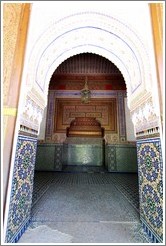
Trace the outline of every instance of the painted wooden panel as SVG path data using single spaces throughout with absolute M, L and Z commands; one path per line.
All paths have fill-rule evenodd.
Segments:
M 56 112 L 54 128 L 54 132 L 66 132 L 66 127 L 69 127 L 71 121 L 75 119 L 75 117 L 96 117 L 96 119 L 100 122 L 102 127 L 104 127 L 106 132 L 112 132 L 116 133 L 117 131 L 117 115 L 116 104 L 116 100 L 115 98 L 111 98 L 111 99 L 104 100 L 92 99 L 90 103 L 91 104 L 83 105 L 79 99 L 57 99 L 56 102 Z

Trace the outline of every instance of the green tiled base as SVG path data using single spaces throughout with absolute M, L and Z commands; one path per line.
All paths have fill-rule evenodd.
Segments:
M 64 155 L 66 155 L 66 159 L 65 157 L 66 162 L 63 164 L 68 165 L 83 165 L 98 166 L 102 166 L 103 164 L 103 150 L 102 146 L 84 145 L 66 145 L 68 146 L 64 146 Z
M 103 139 L 101 138 L 84 138 L 78 137 L 80 138 L 67 138 L 63 146 L 63 165 L 74 165 L 93 166 L 102 166 L 104 161 L 102 160 L 104 160 L 103 155 L 104 157 L 103 147 L 104 149 L 103 143 Z
M 61 171 L 63 166 L 90 166 L 103 167 L 110 172 L 137 172 L 137 161 L 136 146 L 129 144 L 116 144 L 104 145 L 102 140 L 97 139 L 85 139 L 80 139 L 75 142 L 72 138 L 71 144 L 69 139 L 63 144 L 39 144 L 37 148 L 36 165 L 35 170 L 40 171 Z
M 136 146 L 127 144 L 115 144 L 113 145 L 109 144 L 111 145 L 106 145 L 106 154 L 105 158 L 106 162 L 106 166 L 109 172 L 137 172 L 137 155 Z
M 38 144 L 37 149 L 36 159 L 35 170 L 39 171 L 61 171 L 62 169 L 62 144 Z

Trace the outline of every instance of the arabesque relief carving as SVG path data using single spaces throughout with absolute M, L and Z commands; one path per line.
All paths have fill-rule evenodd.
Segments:
M 147 130 L 155 128 L 153 129 L 155 129 L 159 127 L 159 117 L 156 111 L 156 109 L 153 103 L 152 97 L 150 97 L 143 103 L 133 111 L 131 112 L 133 124 L 134 124 L 136 133 L 137 133 L 141 132 L 146 131 L 147 134 Z M 150 130 L 149 133 L 151 133 Z
M 3 4 L 3 102 L 5 106 L 7 104 L 9 87 L 10 87 L 10 79 L 12 71 L 14 55 L 15 54 L 15 50 L 17 39 L 18 30 L 22 5 L 23 4 L 17 3 L 18 4 L 11 3 L 9 4 Z
M 34 101 L 29 97 L 27 96 L 25 103 L 25 105 L 23 109 L 23 111 L 20 118 L 20 125 L 22 125 L 30 129 L 36 130 L 38 132 L 40 128 L 40 124 L 42 120 L 43 113 L 43 109 Z

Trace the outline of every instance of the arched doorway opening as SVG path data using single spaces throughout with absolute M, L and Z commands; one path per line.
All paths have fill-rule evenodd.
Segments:
M 100 206 L 100 211 L 105 210 L 98 200 L 99 205 L 92 195 L 96 191 L 96 197 L 100 196 L 100 200 L 105 200 L 101 193 L 94 190 L 94 183 L 98 188 L 100 185 L 104 188 L 102 192 L 104 195 L 104 189 L 108 191 L 108 187 L 106 183 L 116 187 L 115 181 L 118 177 L 120 182 L 117 186 L 121 185 L 121 193 L 125 184 L 120 177 L 115 174 L 119 172 L 137 172 L 136 147 L 133 141 L 131 131 L 134 130 L 130 128 L 130 136 L 128 131 L 130 122 L 127 118 L 127 131 L 126 128 L 126 115 L 127 105 L 125 105 L 126 91 L 124 80 L 118 69 L 109 61 L 97 55 L 86 53 L 79 55 L 73 56 L 62 63 L 54 73 L 50 82 L 48 96 L 47 117 L 45 117 L 46 124 L 42 123 L 43 127 L 39 136 L 36 160 L 36 178 L 34 200 L 34 204 L 39 199 L 43 198 L 43 193 L 49 199 L 46 193 L 50 191 L 48 187 L 55 183 L 54 190 L 65 189 L 69 191 L 65 196 L 68 201 L 68 205 L 62 205 L 64 206 L 63 211 L 58 206 L 51 208 L 52 212 L 51 220 L 52 226 L 56 223 L 58 214 L 63 214 L 62 219 L 63 223 L 67 221 L 68 216 L 65 212 L 68 206 L 69 213 L 73 215 L 72 220 L 76 225 L 79 221 L 81 227 L 87 220 L 86 214 L 89 214 L 89 225 L 94 223 L 93 214 L 89 206 Z M 84 145 L 82 144 L 80 152 L 80 143 L 83 139 L 74 137 L 74 141 L 77 141 L 77 146 L 73 146 L 73 140 L 68 153 L 70 154 L 66 157 L 66 151 L 63 150 L 63 145 L 66 139 L 66 129 L 74 118 L 80 116 L 85 117 L 91 115 L 98 117 L 106 131 L 104 149 L 106 153 L 103 159 L 100 149 L 95 145 L 93 152 L 94 158 L 92 158 L 92 140 L 97 141 L 93 138 L 88 138 L 90 144 L 85 141 Z M 81 104 L 80 91 L 84 87 L 85 75 L 88 75 L 88 88 L 91 90 L 92 96 L 88 104 Z M 33 224 L 40 220 L 40 208 L 35 206 L 32 218 Z M 43 211 L 44 217 L 42 223 L 47 224 L 50 219 L 50 215 L 45 214 L 45 206 L 43 202 Z M 77 204 L 79 200 L 79 192 L 84 197 L 84 201 L 78 210 Z M 101 164 L 105 167 L 105 171 L 114 172 L 115 175 L 110 177 L 106 174 L 102 173 L 103 171 Z M 105 218 L 102 213 L 96 217 L 96 227 L 100 228 L 99 218 Z M 135 188 L 135 180 L 131 178 L 135 177 L 134 176 L 125 174 L 122 179 L 131 179 Z M 111 99 L 116 100 L 115 110 L 111 111 L 113 107 Z M 90 205 L 88 197 L 91 193 L 91 200 L 94 199 L 94 203 Z M 67 232 L 73 225 L 70 220 L 68 228 L 65 226 Z M 66 175 L 55 174 L 55 171 L 62 172 Z M 67 183 L 71 190 L 75 190 L 75 194 L 68 190 Z M 80 222 L 80 218 L 83 216 L 82 211 L 84 211 L 84 220 Z M 89 188 L 89 194 L 84 191 L 85 187 Z M 74 195 L 76 204 L 71 203 Z M 138 185 L 137 190 L 133 189 L 137 198 Z M 111 132 L 110 125 L 110 119 L 113 127 Z M 86 205 L 89 212 L 83 210 Z M 108 235 L 105 235 L 106 242 L 108 242 Z M 57 196 L 55 204 L 59 204 Z M 66 118 L 61 120 L 62 115 Z M 76 216 L 74 210 L 78 211 Z M 90 151 L 88 151 L 87 144 L 88 144 Z M 77 190 L 80 184 L 80 191 Z M 101 223 L 111 223 L 107 221 Z M 75 109 L 78 105 L 79 110 Z M 61 124 L 56 122 L 60 120 Z M 87 177 L 85 173 L 90 174 Z M 59 224 L 59 230 L 62 230 Z M 130 194 L 129 184 L 128 191 Z M 114 116 L 111 112 L 115 112 Z M 68 166 L 66 166 L 66 158 Z M 97 161 L 100 164 L 96 165 Z M 53 214 L 56 214 L 55 219 Z M 112 196 L 111 190 L 110 197 Z M 87 237 L 87 239 L 93 240 Z
M 160 135 L 159 133 L 160 125 L 158 105 L 154 104 L 154 96 L 151 91 L 152 81 L 151 74 L 146 71 L 151 71 L 146 50 L 137 35 L 129 28 L 118 20 L 109 16 L 98 13 L 89 12 L 74 15 L 62 20 L 58 23 L 54 23 L 37 41 L 32 51 L 28 68 L 26 72 L 27 79 L 25 85 L 27 89 L 23 99 L 23 106 L 20 115 L 20 129 L 23 136 L 18 134 L 18 146 L 31 146 L 31 154 L 35 157 L 36 149 L 36 141 L 26 137 L 28 133 L 34 135 L 38 133 L 43 111 L 47 103 L 48 85 L 53 72 L 62 61 L 76 54 L 89 52 L 103 56 L 113 62 L 119 69 L 123 75 L 127 85 L 128 103 L 132 116 L 136 131 L 136 135 L 138 138 L 138 165 L 140 166 L 142 160 L 146 159 L 145 153 L 149 155 L 152 160 L 155 158 L 148 154 L 150 149 L 156 153 L 159 167 L 155 168 L 154 172 L 156 173 L 158 169 L 162 172 Z M 155 191 L 159 197 L 156 212 L 161 222 L 162 218 L 159 208 L 162 202 L 162 196 L 160 193 L 162 186 L 162 175 L 160 172 L 152 181 L 157 178 L 157 189 L 154 182 L 149 188 L 148 184 L 141 179 L 140 190 L 141 201 L 147 200 L 146 191 L 146 190 L 153 201 L 154 195 Z M 153 215 L 153 221 L 150 216 L 153 212 L 146 214 L 146 210 L 150 204 L 146 201 L 141 211 L 143 224 L 157 240 L 161 240 L 162 232 L 161 223 L 157 226 Z M 8 232 L 8 240 L 15 240 L 16 235 L 20 227 L 20 221 L 18 220 L 16 226 L 11 219 L 7 226 Z M 27 207 L 26 214 L 21 211 L 18 216 L 24 216 L 24 222 L 28 221 L 29 215 L 30 204 L 28 203 L 29 197 L 24 196 L 24 202 Z M 150 180 L 153 175 L 150 170 L 146 173 L 146 168 L 140 168 L 139 173 L 140 178 L 145 176 L 148 181 L 150 171 Z M 8 198 L 8 209 L 7 213 L 12 213 L 14 204 L 13 201 L 16 197 L 12 197 L 11 202 Z M 19 169 L 13 162 L 14 175 L 17 171 L 15 169 Z M 29 172 L 33 173 L 33 166 L 32 164 Z M 58 24 L 59 31 L 55 28 Z M 29 196 L 32 195 L 30 188 Z M 10 237 L 12 227 L 12 237 Z M 31 163 L 34 164 L 34 158 Z M 15 187 L 15 182 L 12 187 Z M 80 17 L 78 23 L 78 16 Z
M 137 171 L 136 151 L 134 131 L 126 101 L 126 88 L 124 80 L 120 72 L 115 65 L 106 59 L 97 55 L 88 53 L 84 53 L 70 58 L 63 62 L 55 71 L 50 80 L 48 98 L 48 104 L 43 121 L 41 124 L 40 133 L 38 137 L 38 154 L 36 158 L 36 170 L 59 171 L 63 169 L 63 165 L 77 165 L 81 164 L 81 160 L 77 152 L 81 153 L 89 150 L 83 150 L 84 143 L 93 142 L 101 144 L 93 151 L 101 154 L 93 156 L 93 162 L 88 156 L 89 162 L 82 160 L 82 166 L 84 162 L 88 165 L 95 165 L 95 159 L 99 166 L 102 162 L 104 167 L 110 171 L 127 172 Z M 66 131 L 70 124 L 76 118 L 86 118 L 93 117 L 100 122 L 101 126 L 104 130 L 104 139 L 94 138 L 92 126 L 89 131 L 87 126 L 77 126 L 77 131 L 73 138 L 67 138 L 67 133 Z M 84 86 L 86 76 L 88 81 L 88 87 L 91 93 L 90 101 L 86 104 L 81 102 L 81 91 Z M 63 158 L 58 159 L 54 152 L 52 144 L 57 144 L 57 148 L 62 147 Z M 76 145 L 72 152 L 68 153 L 68 144 L 62 146 L 66 141 L 72 140 L 72 147 L 75 141 Z M 117 159 L 118 165 L 111 159 L 107 159 L 111 157 L 110 152 L 111 145 L 115 147 L 114 160 Z M 55 158 L 46 155 L 47 151 L 44 146 L 46 143 L 51 145 L 46 148 L 52 148 L 52 154 Z M 87 130 L 87 135 L 85 139 L 81 138 L 81 131 L 83 127 Z M 80 148 L 76 146 L 82 142 L 81 152 L 79 152 Z M 130 167 L 128 159 L 133 157 Z M 108 157 L 104 156 L 107 147 Z M 92 145 L 89 151 L 92 152 Z M 125 159 L 121 157 L 125 154 Z M 103 147 L 103 140 L 104 142 L 104 150 Z

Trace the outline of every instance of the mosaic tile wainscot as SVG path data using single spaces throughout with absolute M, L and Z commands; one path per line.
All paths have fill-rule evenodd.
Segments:
M 139 182 L 140 204 L 140 218 L 142 222 L 143 226 L 145 230 L 153 240 L 153 242 L 157 243 L 163 241 L 163 166 L 162 161 L 161 144 L 159 138 L 149 138 L 151 139 L 141 140 L 137 141 L 137 152 L 138 160 Z
M 30 221 L 31 206 L 32 200 L 33 185 L 34 175 L 34 171 L 36 155 L 37 142 L 37 138 L 22 135 L 18 135 L 17 146 L 15 156 L 14 168 L 12 182 L 12 187 L 10 199 L 9 211 L 6 236 L 5 242 L 10 243 L 16 243 L 19 239 L 26 229 Z

